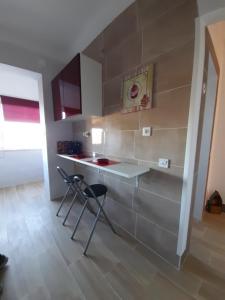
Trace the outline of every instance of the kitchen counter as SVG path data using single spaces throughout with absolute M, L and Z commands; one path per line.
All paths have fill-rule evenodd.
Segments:
M 70 160 L 77 163 L 91 167 L 120 176 L 124 177 L 129 179 L 134 177 L 138 178 L 138 176 L 143 174 L 149 172 L 150 169 L 148 167 L 136 165 L 135 164 L 127 163 L 119 161 L 111 165 L 101 165 L 93 163 L 93 157 L 77 158 L 76 158 L 71 155 L 64 155 L 58 154 L 59 157 Z

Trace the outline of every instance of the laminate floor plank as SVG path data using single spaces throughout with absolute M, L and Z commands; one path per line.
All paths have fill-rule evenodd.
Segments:
M 83 256 L 83 250 L 89 235 L 94 216 L 87 210 L 84 215 L 74 241 L 70 237 L 81 208 L 80 203 L 75 204 L 65 226 L 61 225 L 70 203 L 69 199 L 65 204 L 59 217 L 55 217 L 60 201 L 50 201 L 46 200 L 42 183 L 37 182 L 14 187 L 0 189 L 0 252 L 9 256 L 8 266 L 0 272 L 0 280 L 3 284 L 4 290 L 0 298 L 4 300 L 104 300 L 112 299 L 133 300 L 187 300 L 194 299 L 198 300 L 225 299 L 225 275 L 224 271 L 225 261 L 224 251 L 225 247 L 225 218 L 207 216 L 202 224 L 194 224 L 191 245 L 191 254 L 187 258 L 182 270 L 178 271 L 158 256 L 140 244 L 127 233 L 115 225 L 117 234 L 113 233 L 105 223 L 99 222 L 89 248 L 87 257 Z
M 84 257 L 78 261 L 70 266 L 70 268 L 80 287 L 86 298 L 86 299 L 101 300 L 112 300 L 121 299 L 115 291 L 108 283 L 107 281 L 101 273 L 92 262 L 89 258 Z
M 201 223 L 193 221 L 190 245 L 190 254 L 186 260 L 185 267 L 186 272 L 190 272 L 202 279 L 202 284 L 199 290 L 199 299 L 204 299 L 208 300 L 213 299 L 225 299 L 225 228 L 225 213 L 218 214 L 211 214 L 204 211 Z

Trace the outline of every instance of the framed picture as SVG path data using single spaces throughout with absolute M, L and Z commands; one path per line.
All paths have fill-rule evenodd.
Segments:
M 140 72 L 131 77 L 124 79 L 123 86 L 123 108 L 122 113 L 126 113 L 135 112 L 142 110 L 150 109 L 152 105 L 152 99 L 153 77 L 153 64 L 151 64 L 141 69 Z

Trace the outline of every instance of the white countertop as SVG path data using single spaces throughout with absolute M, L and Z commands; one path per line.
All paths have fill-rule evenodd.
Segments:
M 107 166 L 102 166 L 94 164 L 90 162 L 93 158 L 91 157 L 80 159 L 75 158 L 69 155 L 62 155 L 58 154 L 59 157 L 66 159 L 85 165 L 104 171 L 127 178 L 132 178 L 138 176 L 147 172 L 149 172 L 150 168 L 133 164 L 118 161 L 118 163 L 116 164 L 111 165 Z

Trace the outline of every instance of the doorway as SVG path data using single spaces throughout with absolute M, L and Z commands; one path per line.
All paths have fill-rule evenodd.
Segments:
M 222 274 L 224 271 L 222 267 L 225 262 L 224 250 L 225 244 L 224 240 L 225 230 L 225 213 L 215 214 L 207 212 L 205 208 L 207 200 L 216 189 L 225 201 L 224 195 L 225 159 L 225 146 L 224 137 L 225 121 L 224 117 L 225 113 L 225 89 L 224 85 L 225 79 L 225 41 L 224 37 L 225 27 L 225 22 L 223 21 L 208 25 L 206 33 L 206 42 L 203 84 L 200 112 L 198 138 L 195 165 L 194 187 L 193 198 L 193 214 L 191 217 L 192 229 L 190 239 L 190 251 L 191 255 L 214 270 Z
M 201 221 L 203 212 L 205 207 L 207 186 L 209 174 L 209 170 L 210 161 L 214 155 L 211 151 L 212 147 L 213 135 L 215 135 L 216 128 L 214 127 L 215 119 L 215 114 L 217 102 L 217 95 L 220 72 L 219 71 L 219 65 L 215 50 L 215 46 L 210 32 L 207 27 L 206 36 L 206 47 L 205 56 L 204 71 L 201 102 L 200 115 L 196 158 L 195 165 L 194 196 L 193 194 L 194 201 L 193 218 L 198 221 Z
M 206 30 L 207 26 L 220 22 L 225 20 L 225 10 L 222 8 L 201 16 L 196 19 L 195 34 L 194 66 L 193 67 L 192 83 L 190 103 L 188 124 L 187 139 L 185 157 L 181 203 L 180 222 L 178 236 L 177 254 L 182 257 L 187 252 L 190 238 L 191 228 L 191 222 L 194 204 L 194 198 L 196 185 L 194 184 L 196 180 L 196 162 L 200 117 L 201 101 L 203 77 L 204 72 L 205 50 Z
M 47 159 L 46 138 L 46 132 L 44 110 L 42 75 L 38 73 L 8 65 L 4 64 L 0 64 L 0 153 L 0 165 L 1 169 L 0 180 L 0 188 L 14 187 L 18 185 L 22 185 L 27 183 L 41 181 L 44 185 L 44 191 L 45 195 L 49 200 L 49 187 Z

